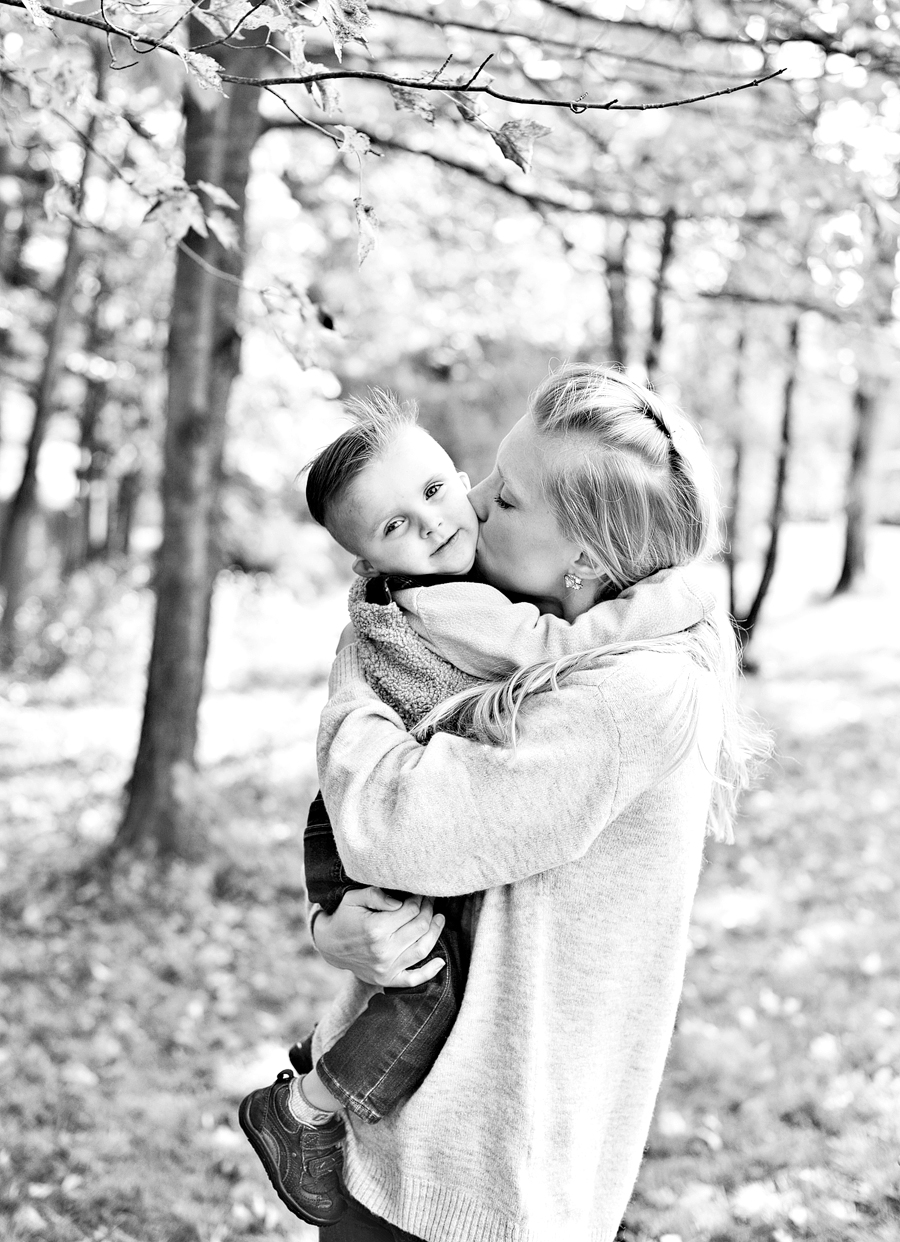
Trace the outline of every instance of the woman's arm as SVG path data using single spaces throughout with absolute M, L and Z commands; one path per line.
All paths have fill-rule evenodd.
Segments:
M 631 656 L 611 663 L 605 673 L 528 699 L 520 715 L 521 737 L 517 752 L 439 732 L 423 747 L 404 731 L 399 717 L 372 692 L 361 673 L 354 646 L 340 654 L 332 670 L 331 697 L 322 715 L 319 739 L 320 777 L 342 860 L 350 873 L 369 884 L 441 895 L 461 894 L 511 883 L 583 856 L 603 827 L 670 767 L 674 744 L 665 727 L 666 708 L 683 688 L 689 662 L 680 656 Z M 634 672 L 632 663 L 657 660 L 652 679 Z M 628 707 L 614 712 L 611 703 Z
M 487 585 L 463 582 L 396 591 L 395 598 L 411 625 L 439 654 L 464 671 L 481 678 L 507 675 L 517 668 L 548 660 L 553 660 L 597 647 L 672 635 L 701 621 L 715 603 L 688 569 L 665 569 L 625 590 L 617 598 L 597 604 L 570 623 L 559 617 L 541 613 L 532 603 L 511 603 L 502 593 Z

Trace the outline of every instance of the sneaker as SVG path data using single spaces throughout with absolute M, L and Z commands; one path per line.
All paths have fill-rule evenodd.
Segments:
M 285 1206 L 294 1214 L 310 1224 L 324 1226 L 338 1222 L 346 1207 L 339 1176 L 343 1161 L 343 1120 L 338 1116 L 321 1126 L 312 1126 L 296 1120 L 287 1107 L 288 1085 L 294 1074 L 289 1070 L 282 1070 L 270 1087 L 258 1089 L 244 1098 L 239 1107 L 239 1123 L 260 1159 L 274 1189 Z

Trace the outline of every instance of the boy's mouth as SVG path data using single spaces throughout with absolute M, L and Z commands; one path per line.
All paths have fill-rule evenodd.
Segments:
M 457 530 L 443 543 L 436 548 L 430 555 L 432 557 L 436 556 L 448 548 L 458 536 L 460 530 Z

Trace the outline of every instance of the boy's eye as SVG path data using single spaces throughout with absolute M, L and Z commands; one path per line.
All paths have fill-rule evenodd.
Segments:
M 424 494 L 426 499 L 432 499 L 442 487 L 442 483 L 438 482 L 430 485 L 426 488 Z
M 387 523 L 383 532 L 385 536 L 389 535 L 399 528 L 403 525 L 403 519 L 397 518 Z
M 511 504 L 507 502 L 498 494 L 496 494 L 493 499 L 500 509 L 507 510 L 514 508 Z

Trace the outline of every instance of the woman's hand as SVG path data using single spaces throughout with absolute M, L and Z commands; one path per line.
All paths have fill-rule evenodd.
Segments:
M 446 965 L 440 958 L 418 967 L 434 946 L 446 921 L 442 915 L 435 915 L 430 897 L 409 896 L 403 901 L 388 895 L 380 888 L 370 887 L 348 891 L 333 915 L 319 913 L 314 922 L 314 945 L 329 964 L 340 969 L 349 970 L 362 981 L 385 987 L 408 987 L 420 984 L 434 977 Z

